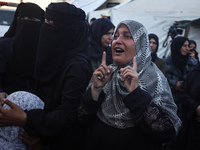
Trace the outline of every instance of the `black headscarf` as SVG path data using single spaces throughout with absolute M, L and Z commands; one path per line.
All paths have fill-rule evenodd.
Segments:
M 185 55 L 182 55 L 181 52 L 181 48 L 185 42 L 185 41 L 189 41 L 188 38 L 184 37 L 178 37 L 174 38 L 171 44 L 171 54 L 173 63 L 177 68 L 181 70 L 181 72 L 184 72 L 185 67 L 187 63 L 189 56 L 189 54 Z
M 76 58 L 76 60 L 84 60 L 84 61 L 88 60 L 87 55 L 87 51 L 89 43 L 88 42 L 88 28 L 87 24 L 85 20 L 85 12 L 81 9 L 77 8 L 73 5 L 65 2 L 58 3 L 51 3 L 46 9 L 45 18 L 49 20 L 54 22 L 54 26 L 44 23 L 41 28 L 41 32 L 40 36 L 36 62 L 35 75 L 36 79 L 42 82 L 49 82 L 56 78 L 63 70 L 64 67 Z
M 32 18 L 36 18 L 40 19 L 43 24 L 44 20 L 44 10 L 40 8 L 37 4 L 31 3 L 23 3 L 23 2 L 19 4 L 15 12 L 15 14 L 12 22 L 9 29 L 8 30 L 4 35 L 4 38 L 10 37 L 14 37 L 17 31 L 17 27 L 18 21 L 17 19 L 20 15 L 20 17 L 24 17 L 24 16 Z
M 189 45 L 192 44 L 194 44 L 197 48 L 197 45 L 195 41 L 193 40 L 189 40 Z
M 156 52 L 151 53 L 151 60 L 154 62 L 157 58 L 157 53 L 159 45 L 159 40 L 157 35 L 152 33 L 153 34 L 149 34 L 148 36 L 150 41 L 152 38 L 156 41 L 157 45 L 157 47 L 155 51 Z
M 22 77 L 29 78 L 34 76 L 34 71 L 36 55 L 37 48 L 39 36 L 40 28 L 42 24 L 44 21 L 44 11 L 37 5 L 33 3 L 22 3 L 20 4 L 19 4 L 16 10 L 14 17 L 14 19 L 8 31 L 5 33 L 4 38 L 7 37 L 14 38 L 13 42 L 11 63 L 12 71 L 17 75 Z M 40 20 L 41 21 L 22 20 L 16 19 L 19 17 L 23 17 L 36 18 Z
M 194 51 L 195 53 L 195 57 L 199 63 L 199 60 L 198 53 L 196 49 L 192 49 L 189 51 Z M 189 47 L 191 43 L 192 44 L 194 44 L 197 48 L 197 45 L 195 41 L 193 40 L 189 40 Z
M 108 64 L 111 64 L 112 62 L 112 54 L 110 46 L 109 48 L 107 48 L 102 46 L 101 39 L 103 35 L 104 35 L 110 30 L 115 27 L 111 21 L 109 19 L 105 18 L 100 18 L 96 20 L 95 20 L 91 26 L 90 27 L 90 43 L 94 49 L 90 51 L 90 55 L 92 59 L 101 61 L 102 57 L 103 51 L 106 51 L 106 56 L 107 54 L 106 60 Z

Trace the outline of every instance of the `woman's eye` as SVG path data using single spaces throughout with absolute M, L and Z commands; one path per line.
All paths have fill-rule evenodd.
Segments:
M 114 36 L 115 41 L 118 37 L 117 35 L 114 35 Z
M 130 39 L 133 37 L 131 36 L 125 36 L 125 38 Z

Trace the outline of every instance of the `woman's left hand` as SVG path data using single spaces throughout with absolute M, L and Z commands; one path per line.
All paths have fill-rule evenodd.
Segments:
M 24 126 L 26 124 L 27 116 L 25 112 L 17 105 L 8 100 L 6 100 L 5 99 L 4 104 L 6 104 L 12 108 L 10 109 L 4 109 L 4 108 L 0 106 L 0 126 Z
M 42 145 L 40 137 L 32 136 L 25 132 L 20 132 L 20 139 L 21 139 L 23 143 L 25 143 L 30 146 L 32 150 L 41 150 L 42 149 Z
M 130 93 L 136 89 L 139 85 L 139 81 L 138 77 L 137 68 L 136 58 L 134 56 L 133 61 L 133 67 L 129 66 L 120 69 L 121 73 L 122 81 L 124 81 L 124 83 L 129 93 Z

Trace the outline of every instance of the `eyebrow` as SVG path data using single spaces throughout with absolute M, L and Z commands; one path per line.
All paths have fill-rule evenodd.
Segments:
M 127 34 L 130 33 L 131 35 L 130 31 L 123 31 L 122 35 L 123 34 Z M 119 33 L 118 29 L 116 33 Z
M 131 33 L 128 31 L 123 31 L 124 34 Z

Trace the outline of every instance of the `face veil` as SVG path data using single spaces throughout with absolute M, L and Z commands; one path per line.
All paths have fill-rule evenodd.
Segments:
M 40 30 L 41 25 L 44 21 L 44 12 L 38 5 L 31 3 L 21 3 L 18 7 L 15 14 L 14 19 L 9 30 L 8 31 L 5 37 L 13 37 L 12 56 L 11 62 L 12 70 L 13 72 L 21 77 L 30 78 L 32 78 L 34 74 L 35 61 L 36 57 L 36 53 L 37 49 Z M 25 20 L 17 19 L 22 17 L 27 17 L 31 19 L 29 20 Z M 34 21 L 30 20 L 33 18 L 37 18 L 38 20 L 39 21 Z
M 52 26 L 51 24 L 44 23 L 41 28 L 41 32 L 39 40 L 39 44 L 38 48 L 36 65 L 35 72 L 35 78 L 42 82 L 48 82 L 54 79 L 62 72 L 64 67 L 76 56 L 81 56 L 87 58 L 86 52 L 88 47 L 88 27 L 85 21 L 85 14 L 83 10 L 77 8 L 73 5 L 63 2 L 60 3 L 52 3 L 47 7 L 45 17 L 47 20 L 55 22 Z

